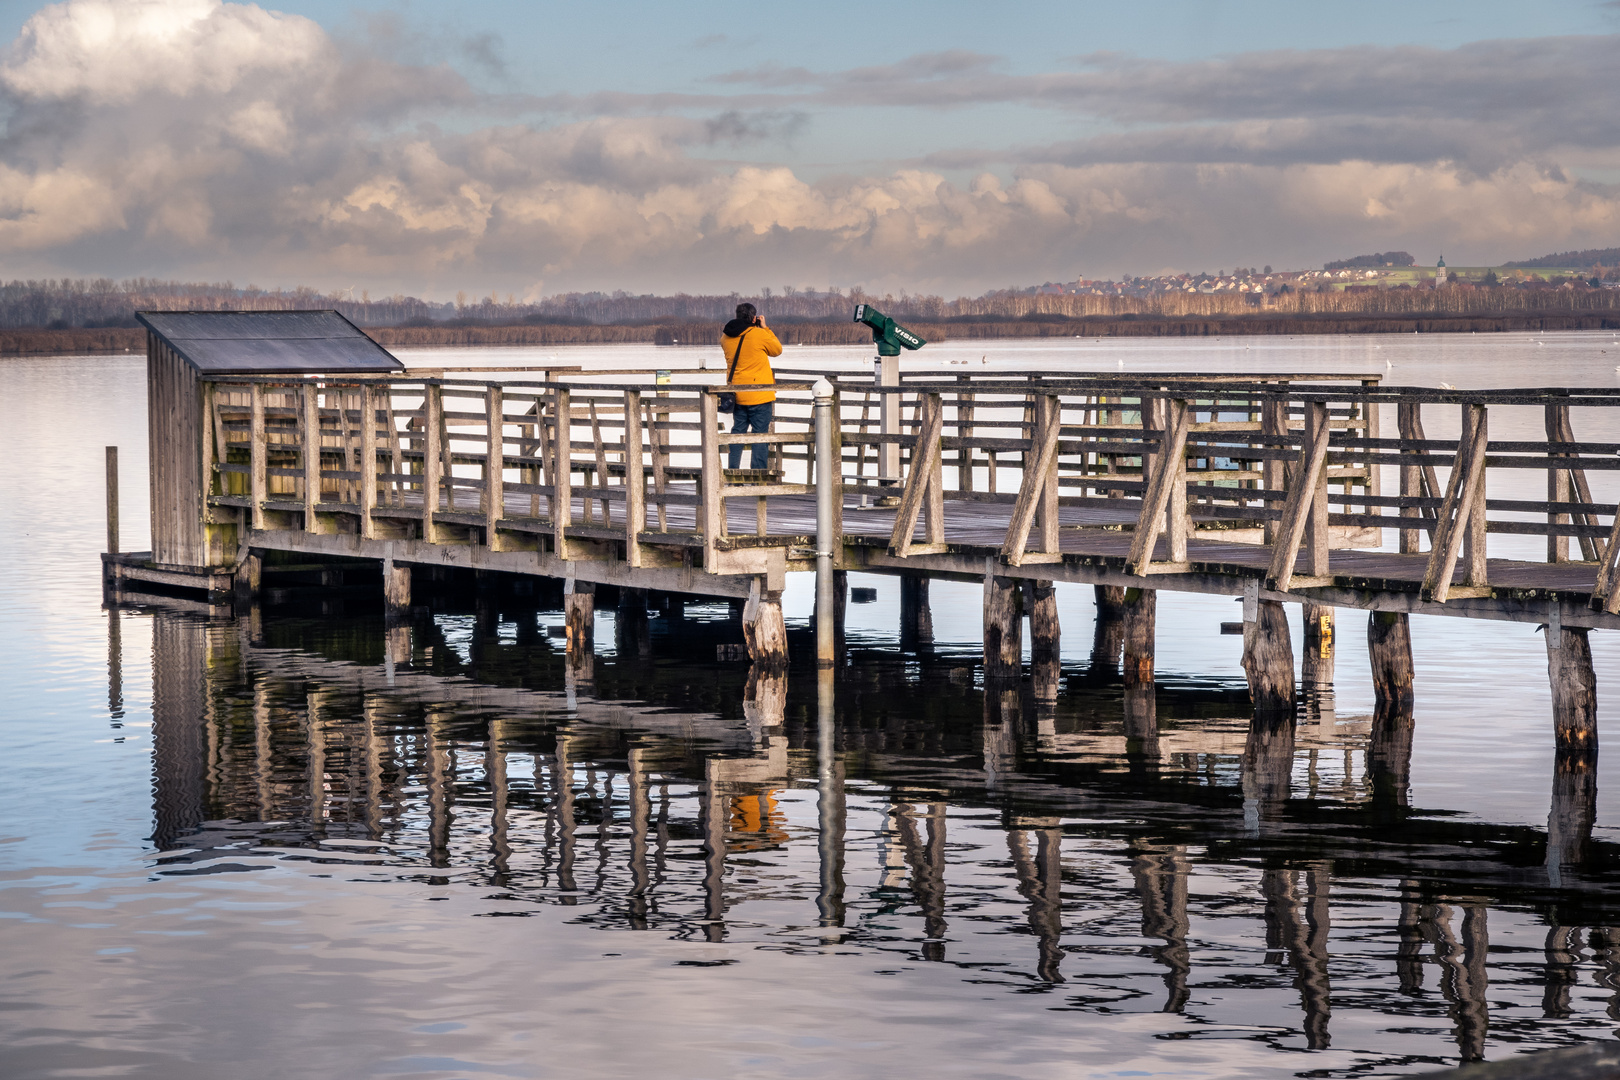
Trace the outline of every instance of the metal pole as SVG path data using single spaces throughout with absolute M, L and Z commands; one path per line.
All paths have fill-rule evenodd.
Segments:
M 837 510 L 833 502 L 841 467 L 834 450 L 833 386 L 826 380 L 821 378 L 813 385 L 816 436 L 817 552 L 816 633 L 818 667 L 829 668 L 835 664 L 833 556 L 839 538 L 833 535 Z
M 119 493 L 118 450 L 117 446 L 105 447 L 106 467 L 107 554 L 119 554 Z
M 898 484 L 900 480 L 900 446 L 897 440 L 899 434 L 902 402 L 901 394 L 880 392 L 880 434 L 886 438 L 893 438 L 897 441 L 886 441 L 880 444 L 878 455 L 878 481 L 884 484 Z M 874 360 L 874 381 L 877 387 L 899 387 L 899 357 L 879 356 Z

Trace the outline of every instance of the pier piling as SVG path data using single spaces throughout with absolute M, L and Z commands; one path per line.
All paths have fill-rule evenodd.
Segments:
M 1122 612 L 1123 620 L 1123 679 L 1126 687 L 1152 686 L 1154 681 L 1156 625 L 1156 590 L 1129 588 L 1124 591 Z
M 1289 715 L 1293 713 L 1296 687 L 1294 665 L 1289 628 L 1283 606 L 1279 601 L 1257 600 L 1255 621 L 1245 623 L 1244 653 L 1242 663 L 1248 681 L 1253 707 L 1257 715 Z
M 1562 627 L 1555 611 L 1545 631 L 1550 685 L 1552 693 L 1556 747 L 1560 753 L 1595 753 L 1598 747 L 1595 680 L 1587 628 Z
M 923 575 L 907 574 L 900 577 L 900 646 L 903 651 L 916 651 L 932 646 L 934 637 L 929 591 L 929 578 Z
M 1022 646 L 1021 637 L 1022 626 L 1019 583 L 1016 579 L 998 576 L 988 569 L 984 581 L 984 623 L 983 650 L 986 679 L 1017 679 L 1021 673 Z

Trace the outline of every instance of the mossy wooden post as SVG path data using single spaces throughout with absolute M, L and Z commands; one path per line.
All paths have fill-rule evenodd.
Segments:
M 1126 687 L 1152 686 L 1154 682 L 1156 625 L 1156 590 L 1126 588 L 1123 599 L 1123 653 L 1122 668 L 1123 680 Z
M 905 651 L 915 651 L 932 646 L 934 639 L 929 593 L 929 578 L 923 575 L 907 574 L 900 577 L 900 648 Z
M 409 616 L 412 600 L 411 589 L 412 583 L 410 566 L 394 562 L 391 543 L 388 553 L 382 561 L 382 571 L 384 598 L 385 618 L 392 622 L 402 621 Z
M 565 641 L 570 663 L 576 663 L 594 652 L 595 598 L 595 583 L 581 582 L 570 577 L 564 582 Z
M 1376 711 L 1411 712 L 1414 698 L 1413 681 L 1413 662 L 1408 615 L 1404 612 L 1375 612 L 1369 613 L 1367 632 L 1369 655 Z
M 742 628 L 751 661 L 756 671 L 767 673 L 785 671 L 788 665 L 787 639 L 780 591 L 766 591 L 764 578 L 755 577 L 752 583 L 749 596 L 742 613 Z
M 238 562 L 233 578 L 233 590 L 236 597 L 241 600 L 248 600 L 258 596 L 261 587 L 263 558 L 259 552 L 250 550 Z
M 1016 679 L 1021 675 L 1021 630 L 1020 591 L 1017 580 L 994 575 L 994 560 L 987 559 L 984 582 L 983 631 L 985 675 L 987 679 Z
M 1597 753 L 1598 735 L 1596 724 L 1596 686 L 1587 628 L 1563 627 L 1556 607 L 1546 627 L 1546 645 L 1554 716 L 1555 744 L 1559 753 Z
M 1296 686 L 1294 664 L 1289 627 L 1283 605 L 1279 601 L 1257 600 L 1254 620 L 1244 623 L 1244 650 L 1242 663 L 1249 686 L 1254 711 L 1257 716 L 1291 716 L 1293 712 Z
M 1335 608 L 1306 602 L 1302 605 L 1304 646 L 1302 670 L 1303 686 L 1318 693 L 1329 693 L 1333 691 L 1335 675 Z
M 1024 602 L 1030 621 L 1032 662 L 1037 663 L 1058 660 L 1060 653 L 1060 639 L 1061 631 L 1054 584 L 1048 580 L 1025 580 L 1024 585 Z

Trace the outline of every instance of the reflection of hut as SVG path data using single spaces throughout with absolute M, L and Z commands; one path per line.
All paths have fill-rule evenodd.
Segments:
M 214 479 L 206 473 L 208 440 L 213 439 L 213 418 L 204 406 L 203 382 L 232 376 L 370 374 L 402 371 L 400 362 L 335 310 L 312 311 L 198 312 L 139 312 L 136 316 L 147 328 L 150 481 L 151 563 L 176 568 L 198 568 L 224 565 L 236 554 L 236 520 L 213 521 L 203 501 Z

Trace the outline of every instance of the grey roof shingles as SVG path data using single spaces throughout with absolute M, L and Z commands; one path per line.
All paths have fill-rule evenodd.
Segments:
M 403 365 L 336 310 L 303 311 L 193 312 L 159 311 L 136 312 L 136 318 L 202 374 L 283 374 L 387 373 L 403 370 Z

